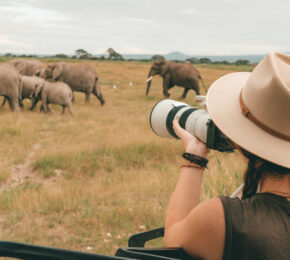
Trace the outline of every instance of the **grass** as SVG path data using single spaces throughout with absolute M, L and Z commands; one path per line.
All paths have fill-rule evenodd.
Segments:
M 0 185 L 8 185 L 0 196 L 0 222 L 1 240 L 12 240 L 48 246 L 106 254 L 113 254 L 118 247 L 125 247 L 130 234 L 163 226 L 164 217 L 167 203 L 176 183 L 179 166 L 180 154 L 184 151 L 179 141 L 156 137 L 149 126 L 149 115 L 154 104 L 163 98 L 160 77 L 154 77 L 149 95 L 145 98 L 146 78 L 151 64 L 138 62 L 127 62 L 89 61 L 97 70 L 106 104 L 102 107 L 96 98 L 92 96 L 89 104 L 84 104 L 84 94 L 77 93 L 73 106 L 75 113 L 74 118 L 68 114 L 60 116 L 61 108 L 53 104 L 51 114 L 35 112 L 28 111 L 29 101 L 24 102 L 26 109 L 20 113 L 11 113 L 7 106 L 0 113 L 1 118 L 0 133 Z M 209 169 L 205 171 L 201 201 L 223 194 L 229 195 L 240 185 L 244 164 L 238 153 L 224 154 L 212 151 L 209 156 L 210 162 Z M 201 66 L 199 69 L 207 87 L 219 77 L 233 71 L 239 70 L 239 66 L 218 68 Z M 182 88 L 175 87 L 170 91 L 172 99 L 177 99 L 182 93 Z M 15 185 L 10 185 L 11 176 L 22 175 L 23 181 Z M 194 92 L 189 91 L 185 102 L 194 106 Z M 162 239 L 152 244 L 162 246 Z

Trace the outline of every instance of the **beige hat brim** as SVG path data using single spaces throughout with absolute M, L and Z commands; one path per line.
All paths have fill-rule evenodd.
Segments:
M 250 152 L 264 159 L 287 168 L 290 168 L 290 142 L 278 138 L 268 133 L 256 125 L 242 114 L 242 113 L 239 101 L 240 92 L 245 85 L 251 73 L 249 72 L 236 72 L 223 76 L 212 84 L 207 94 L 206 98 L 207 108 L 210 115 L 216 126 L 230 139 L 241 147 Z M 265 107 L 260 109 L 267 109 L 267 103 Z

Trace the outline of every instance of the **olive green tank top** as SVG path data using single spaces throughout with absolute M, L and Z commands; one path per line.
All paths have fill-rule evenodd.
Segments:
M 286 198 L 270 193 L 259 193 L 248 199 L 231 198 L 222 196 L 220 198 L 224 208 L 226 229 L 226 233 L 223 260 L 233 259 L 238 260 L 244 259 L 271 260 L 277 259 L 282 260 L 290 260 L 290 203 Z

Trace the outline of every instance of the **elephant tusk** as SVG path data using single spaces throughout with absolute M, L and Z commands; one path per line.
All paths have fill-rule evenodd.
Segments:
M 153 77 L 152 75 L 151 77 L 149 77 L 146 81 L 147 83 L 151 81 Z

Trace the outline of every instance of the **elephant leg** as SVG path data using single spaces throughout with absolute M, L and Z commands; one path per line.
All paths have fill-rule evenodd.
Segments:
M 7 99 L 4 95 L 2 104 L 0 108 L 1 109 L 1 111 L 6 103 Z
M 47 106 L 47 110 L 50 114 L 52 111 L 50 107 L 48 102 Z
M 22 101 L 24 100 L 19 99 L 19 105 L 22 109 L 24 106 Z
M 75 100 L 74 92 L 72 90 L 72 102 L 76 101 Z
M 13 111 L 13 106 L 10 98 L 7 97 L 8 102 L 10 110 Z
M 196 93 L 196 95 L 200 95 L 200 92 L 198 84 L 197 87 L 194 89 Z
M 89 92 L 85 92 L 85 102 L 88 103 L 90 99 L 90 93 Z
M 48 111 L 47 105 L 45 105 L 43 104 L 40 109 L 42 110 L 40 111 L 43 111 L 45 113 L 49 112 Z
M 18 112 L 19 110 L 19 103 L 18 99 L 11 100 L 11 98 L 8 99 L 10 108 L 11 111 L 15 111 Z
M 73 116 L 72 104 L 70 103 L 68 103 L 67 106 L 69 113 Z
M 189 90 L 188 88 L 184 88 L 183 94 L 180 96 L 180 99 L 184 99 L 186 97 L 187 93 Z
M 104 105 L 105 101 L 103 98 L 102 94 L 100 92 L 99 94 L 95 91 L 91 92 L 95 95 L 100 102 L 102 106 Z
M 49 112 L 48 104 L 46 102 L 42 102 L 40 109 L 40 111 L 44 111 L 42 112 L 47 113 Z
M 32 98 L 32 101 L 31 105 L 30 110 L 33 111 L 39 100 L 38 98 Z
M 192 88 L 196 93 L 196 95 L 200 95 L 199 85 L 198 80 L 192 79 L 190 86 L 191 90 Z
M 62 105 L 62 113 L 60 114 L 64 115 L 66 106 L 64 105 Z
M 169 84 L 169 79 L 167 78 L 163 78 L 163 94 L 165 98 L 168 98 L 170 95 L 168 92 L 169 87 L 170 89 Z

